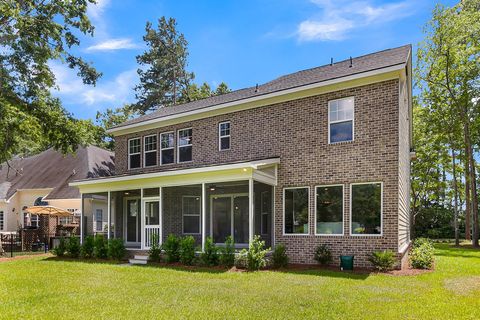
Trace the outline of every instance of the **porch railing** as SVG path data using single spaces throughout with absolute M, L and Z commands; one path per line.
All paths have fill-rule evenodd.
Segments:
M 145 226 L 145 243 L 144 247 L 147 249 L 149 249 L 153 243 L 153 239 L 154 237 L 158 240 L 156 241 L 160 241 L 161 232 L 161 228 L 160 225 L 148 225 L 150 226 Z

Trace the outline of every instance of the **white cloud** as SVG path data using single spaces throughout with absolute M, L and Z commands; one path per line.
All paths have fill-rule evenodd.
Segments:
M 298 25 L 296 35 L 300 41 L 312 41 L 316 40 L 321 41 L 341 40 L 347 37 L 349 31 L 366 27 L 375 24 L 379 24 L 405 17 L 413 13 L 413 9 L 412 0 L 408 0 L 376 6 L 369 0 L 361 1 L 333 0 L 310 0 L 321 9 L 321 13 L 317 16 L 303 21 Z
M 90 3 L 89 2 L 88 7 L 87 11 L 88 15 L 93 19 L 100 19 L 105 9 L 109 4 L 111 0 L 96 0 L 96 4 Z
M 86 50 L 89 51 L 109 51 L 125 49 L 135 49 L 140 47 L 140 46 L 132 42 L 132 39 L 126 38 L 119 38 L 117 39 L 109 39 L 88 47 Z

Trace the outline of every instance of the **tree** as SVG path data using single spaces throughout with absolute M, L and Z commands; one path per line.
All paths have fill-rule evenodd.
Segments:
M 181 93 L 187 91 L 194 78 L 194 74 L 186 70 L 188 53 L 187 46 L 187 42 L 183 34 L 177 31 L 177 24 L 174 18 L 167 19 L 162 16 L 158 21 L 157 31 L 152 27 L 152 23 L 147 22 L 146 27 L 146 34 L 143 38 L 146 43 L 148 50 L 137 57 L 137 61 L 140 67 L 137 71 L 140 78 L 140 84 L 135 87 L 137 102 L 132 107 L 141 113 L 155 110 L 161 107 L 175 105 L 180 99 Z
M 180 98 L 179 103 L 186 103 L 206 98 L 213 96 L 220 95 L 227 93 L 231 91 L 226 83 L 223 82 L 213 91 L 208 83 L 205 82 L 199 87 L 194 83 L 188 86 L 182 93 Z
M 6 162 L 22 149 L 23 143 L 28 142 L 33 145 L 48 145 L 65 153 L 74 151 L 79 144 L 87 144 L 92 137 L 90 133 L 81 129 L 85 124 L 74 119 L 62 106 L 59 100 L 52 97 L 49 92 L 55 85 L 55 77 L 48 64 L 53 60 L 65 62 L 69 67 L 77 70 L 79 76 L 85 84 L 94 84 L 101 75 L 89 64 L 71 53 L 72 48 L 79 45 L 78 33 L 92 35 L 94 29 L 86 14 L 88 3 L 95 4 L 94 0 L 51 1 L 35 0 L 2 0 L 0 4 L 0 72 L 0 118 L 2 122 L 0 129 L 0 162 Z
M 98 136 L 96 140 L 98 141 L 98 145 L 102 147 L 110 150 L 114 150 L 114 141 L 113 136 L 108 134 L 106 131 L 111 128 L 119 124 L 138 116 L 138 114 L 131 106 L 126 104 L 122 107 L 111 109 L 110 108 L 103 112 L 98 111 L 96 115 L 96 122 L 98 125 Z

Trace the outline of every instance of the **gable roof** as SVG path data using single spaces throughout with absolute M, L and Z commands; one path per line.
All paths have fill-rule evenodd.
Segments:
M 246 99 L 251 98 L 317 83 L 354 75 L 407 63 L 411 50 L 411 45 L 405 45 L 403 46 L 353 58 L 350 64 L 350 59 L 330 64 L 285 75 L 261 85 L 242 89 L 221 95 L 215 96 L 183 104 L 161 108 L 151 113 L 129 120 L 111 128 L 110 130 L 120 129 L 127 126 L 170 116 L 232 102 L 240 101 Z
M 18 173 L 3 163 L 0 168 L 0 199 L 8 199 L 15 194 L 16 191 L 22 189 L 36 189 L 51 188 L 53 189 L 45 199 L 67 199 L 80 198 L 80 193 L 78 188 L 68 186 L 70 182 L 75 180 L 110 176 L 114 174 L 114 153 L 95 146 L 78 147 L 75 155 L 64 155 L 51 148 L 37 155 L 26 158 L 16 158 L 10 161 L 10 165 L 18 171 Z

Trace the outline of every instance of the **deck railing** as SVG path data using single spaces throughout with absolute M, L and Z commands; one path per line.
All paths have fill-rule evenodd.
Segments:
M 159 241 L 160 241 L 161 233 L 161 229 L 160 225 L 147 225 L 149 226 L 145 226 L 145 242 L 144 246 L 147 250 L 148 249 L 152 246 L 153 240 L 155 238 Z

